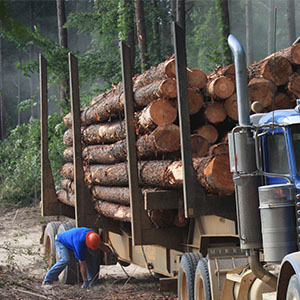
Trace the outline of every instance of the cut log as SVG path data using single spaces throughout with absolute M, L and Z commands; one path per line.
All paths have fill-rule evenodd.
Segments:
M 199 182 L 209 193 L 228 194 L 233 193 L 234 189 L 233 185 L 232 176 L 229 169 L 229 159 L 228 155 L 221 154 L 214 157 L 194 158 L 193 161 L 193 165 Z M 182 161 L 157 160 L 155 161 L 141 161 L 138 166 L 139 172 L 139 180 L 141 186 L 161 188 L 182 188 Z M 118 163 L 120 164 L 108 165 L 91 165 L 85 168 L 85 176 L 87 184 L 96 184 L 106 186 L 128 186 L 128 172 L 126 163 Z M 73 164 L 67 163 L 62 168 L 64 177 L 73 173 Z
M 175 103 L 170 100 L 166 98 L 163 98 L 149 104 L 141 113 L 138 117 L 138 131 L 142 131 L 146 132 L 153 129 L 159 125 L 163 125 L 172 123 L 176 120 L 177 116 L 177 107 L 176 103 Z
M 206 86 L 206 90 L 209 96 L 213 97 L 217 97 L 223 99 L 229 98 L 234 92 L 235 88 L 234 83 L 230 78 L 224 76 L 220 76 L 208 82 Z
M 120 221 L 125 222 L 130 222 L 131 220 L 131 215 L 130 208 L 126 206 L 116 204 L 104 201 L 98 200 L 95 203 L 94 207 L 98 213 L 110 218 Z
M 90 165 L 86 170 L 86 182 L 107 186 L 128 186 L 128 176 L 127 163 L 118 163 L 120 164 L 106 165 Z M 164 188 L 164 184 L 162 181 L 161 177 L 165 169 L 170 163 L 170 161 L 164 160 L 157 160 L 155 161 L 144 161 L 139 163 L 139 172 L 140 178 L 139 178 L 141 186 L 156 187 L 160 187 Z M 65 171 L 66 174 L 71 174 L 71 171 Z M 70 167 L 73 168 L 73 166 Z
M 235 81 L 235 65 L 233 64 L 231 64 L 227 66 L 222 66 L 217 69 L 214 74 L 215 75 L 210 75 L 210 78 L 224 76 L 230 78 L 234 83 Z
M 263 78 L 255 78 L 251 79 L 248 85 L 248 90 L 249 98 L 251 102 L 257 101 L 261 103 L 264 108 L 270 105 L 271 105 L 273 99 L 277 91 L 277 87 L 273 81 Z
M 188 88 L 188 96 L 189 110 L 189 114 L 192 115 L 197 113 L 198 112 L 199 112 L 203 105 L 204 101 L 203 95 L 202 92 L 199 92 L 194 89 L 190 88 Z
M 261 76 L 266 79 L 271 80 L 278 86 L 286 84 L 288 81 L 289 77 L 292 73 L 292 68 L 291 64 L 288 59 L 282 56 L 275 55 L 271 55 L 266 58 L 249 66 L 248 69 L 250 73 L 250 79 Z
M 223 103 L 215 101 L 213 102 L 208 104 L 206 108 L 205 109 L 204 114 L 206 118 L 210 123 L 215 124 L 220 123 L 224 121 L 227 115 Z
M 202 157 L 206 155 L 208 151 L 209 147 L 209 143 L 207 139 L 198 134 L 192 134 L 191 137 L 191 143 L 192 153 L 192 157 Z
M 295 73 L 289 78 L 288 89 L 288 90 L 298 98 L 300 97 L 300 75 L 299 73 Z
M 188 87 L 192 88 L 196 88 L 201 89 L 206 87 L 207 80 L 207 76 L 205 72 L 199 69 L 188 69 L 187 72 L 187 83 Z
M 201 89 L 205 87 L 207 81 L 207 77 L 206 73 L 199 69 L 191 69 L 187 68 L 187 85 L 188 87 Z M 168 77 L 172 78 L 176 78 L 176 68 L 175 59 L 171 59 L 166 65 L 166 66 L 165 70 Z
M 275 56 L 283 56 L 287 58 L 292 64 L 296 64 L 299 65 L 300 63 L 300 43 L 293 45 L 287 48 L 280 50 L 276 53 L 275 52 Z
M 293 108 L 296 100 L 296 98 L 293 94 L 289 93 L 285 93 L 279 92 L 275 95 L 274 99 L 274 103 L 273 103 L 269 106 L 265 108 L 266 113 L 267 112 L 277 109 L 288 109 Z
M 62 179 L 61 184 L 61 189 L 65 190 L 66 191 L 69 193 L 74 193 L 75 188 L 74 183 L 74 181 L 72 181 L 69 179 Z
M 139 107 L 144 107 L 148 105 L 150 103 L 160 98 L 174 98 L 177 96 L 177 92 L 176 81 L 173 79 L 168 78 L 162 81 L 155 82 L 148 85 L 139 89 L 135 90 L 134 95 L 135 104 Z M 124 103 L 124 98 L 122 97 L 120 102 Z
M 114 85 L 113 84 L 112 89 L 108 90 L 93 98 L 90 102 L 90 106 L 92 106 L 99 102 L 107 99 L 114 96 L 115 95 L 119 95 L 121 94 L 123 89 L 122 84 L 122 82 L 121 82 L 116 85 Z
M 221 154 L 225 154 L 228 155 L 229 151 L 228 144 L 227 142 L 223 142 L 221 143 L 215 144 L 210 147 L 208 153 L 209 156 L 213 156 Z
M 155 158 L 159 154 L 177 151 L 180 147 L 180 136 L 179 127 L 174 124 L 159 125 L 152 133 L 142 136 L 138 139 L 136 144 L 137 148 L 137 153 L 140 158 Z M 91 163 L 111 164 L 125 161 L 127 157 L 127 148 L 126 141 L 122 140 L 113 144 L 105 145 L 91 145 L 84 148 L 82 152 L 82 156 L 86 162 Z M 63 156 L 66 162 L 73 162 L 73 148 L 70 147 L 65 149 Z
M 207 124 L 202 126 L 194 132 L 197 134 L 198 134 L 203 137 L 211 144 L 215 143 L 217 141 L 218 137 L 218 132 L 217 130 L 214 126 L 210 124 Z
M 69 206 L 75 207 L 75 195 L 73 193 L 69 193 L 66 191 L 61 189 L 57 191 L 57 199 L 61 202 Z
M 230 195 L 234 193 L 234 185 L 230 171 L 229 162 L 229 157 L 226 153 L 214 156 L 206 157 L 195 159 L 193 159 L 193 165 L 196 172 L 198 181 L 207 192 L 216 194 L 225 195 Z M 164 180 L 165 181 L 169 182 L 169 184 L 179 185 L 183 183 L 182 170 L 182 161 L 176 161 L 169 165 L 165 173 Z
M 95 185 L 91 187 L 92 196 L 93 194 L 93 199 L 102 200 L 109 202 L 112 202 L 127 206 L 131 205 L 130 204 L 130 197 L 129 188 L 127 187 L 111 187 Z
M 232 96 L 225 100 L 224 105 L 225 110 L 227 115 L 228 116 L 232 119 L 237 121 L 238 119 L 238 110 L 237 99 L 237 95 L 235 92 Z
M 174 77 L 168 75 L 169 73 L 168 69 L 171 67 L 172 69 L 172 65 L 175 59 L 171 58 L 161 63 L 156 66 L 154 66 L 147 70 L 142 74 L 138 75 L 133 81 L 134 81 L 133 88 L 134 90 L 142 87 L 152 83 L 156 81 L 158 81 L 166 79 L 169 77 L 173 78 Z
M 117 141 L 125 139 L 126 133 L 125 120 L 121 121 L 116 121 L 109 123 L 93 124 L 89 126 L 85 127 L 81 127 L 81 137 L 84 144 L 91 144 L 113 143 Z M 68 129 L 64 134 L 63 141 L 66 146 L 69 147 L 73 145 L 72 129 Z

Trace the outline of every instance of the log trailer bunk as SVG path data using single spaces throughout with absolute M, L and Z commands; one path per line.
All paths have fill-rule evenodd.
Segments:
M 54 237 L 57 231 L 65 230 L 72 226 L 87 226 L 101 232 L 102 239 L 111 250 L 117 253 L 119 262 L 136 264 L 168 277 L 163 283 L 167 284 L 177 282 L 178 297 L 182 300 L 201 299 L 209 300 L 226 299 L 300 299 L 300 252 L 298 252 L 300 223 L 300 152 L 297 148 L 300 143 L 300 104 L 293 110 L 280 110 L 265 114 L 258 113 L 251 116 L 251 123 L 249 111 L 245 57 L 244 50 L 234 36 L 230 35 L 228 41 L 235 58 L 235 62 L 239 116 L 239 124 L 229 135 L 230 163 L 234 177 L 236 197 L 222 197 L 206 194 L 197 182 L 192 165 L 189 116 L 187 100 L 186 68 L 182 28 L 173 22 L 177 83 L 179 119 L 183 168 L 183 192 L 171 191 L 147 192 L 143 197 L 138 182 L 137 159 L 135 144 L 135 128 L 133 120 L 133 98 L 129 49 L 125 43 L 121 42 L 121 52 L 127 140 L 128 173 L 130 193 L 131 223 L 125 223 L 97 215 L 93 208 L 91 197 L 84 182 L 84 174 L 81 153 L 80 122 L 80 108 L 77 60 L 71 53 L 69 59 L 74 158 L 75 208 L 62 204 L 57 198 L 48 155 L 47 61 L 40 55 L 41 114 L 42 216 L 66 216 L 75 220 L 72 225 L 56 222 L 52 222 L 47 225 L 44 236 L 45 254 L 50 265 L 55 262 L 55 253 Z M 171 227 L 157 230 L 149 220 L 146 213 L 147 209 L 177 209 L 179 200 L 183 200 L 185 217 L 189 219 L 189 225 L 185 228 Z M 95 260 L 95 265 L 111 263 L 108 256 L 99 252 Z M 64 271 L 60 280 L 64 282 L 72 282 L 72 265 Z

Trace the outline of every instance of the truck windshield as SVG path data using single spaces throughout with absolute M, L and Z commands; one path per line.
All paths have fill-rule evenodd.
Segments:
M 283 133 L 277 133 L 275 134 L 271 134 L 267 136 L 267 158 L 268 172 L 272 173 L 283 174 L 288 174 L 289 172 L 289 168 L 286 149 L 285 139 Z
M 293 146 L 294 157 L 296 170 L 299 175 L 300 171 L 300 124 L 296 124 L 291 126 L 291 134 Z

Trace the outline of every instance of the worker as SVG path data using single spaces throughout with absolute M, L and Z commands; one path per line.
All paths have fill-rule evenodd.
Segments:
M 50 268 L 41 284 L 45 286 L 51 284 L 58 279 L 59 274 L 63 271 L 68 264 L 70 260 L 71 251 L 73 251 L 76 259 L 78 259 L 81 273 L 83 281 L 82 288 L 87 288 L 92 287 L 95 275 L 93 271 L 93 266 L 91 260 L 91 256 L 88 252 L 88 248 L 94 250 L 100 249 L 101 242 L 99 234 L 86 227 L 79 227 L 70 229 L 58 234 L 55 240 L 56 249 L 58 256 L 59 260 Z

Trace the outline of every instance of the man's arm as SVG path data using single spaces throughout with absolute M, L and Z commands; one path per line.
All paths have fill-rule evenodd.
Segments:
M 80 270 L 82 277 L 83 281 L 87 281 L 87 277 L 86 262 L 84 261 L 80 261 L 79 259 Z

